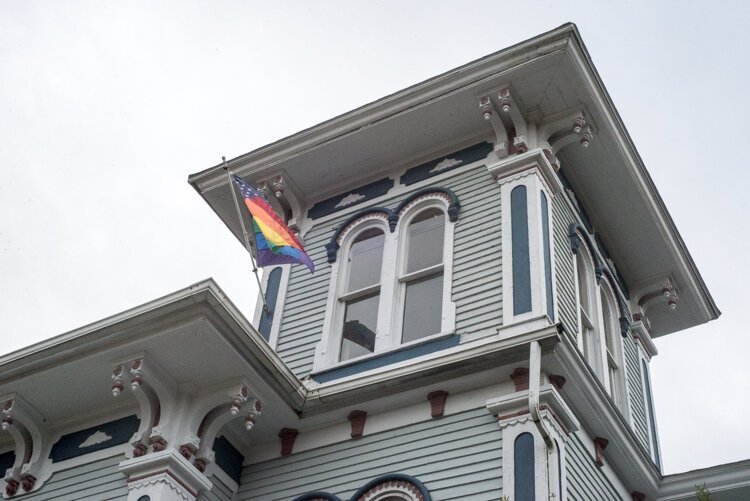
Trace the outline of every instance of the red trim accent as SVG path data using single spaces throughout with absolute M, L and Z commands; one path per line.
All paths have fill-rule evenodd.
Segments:
M 566 380 L 563 376 L 557 375 L 550 375 L 549 378 L 550 382 L 558 391 L 562 389 L 566 382 Z
M 599 467 L 603 466 L 603 453 L 607 446 L 609 442 L 607 439 L 601 437 L 597 437 L 594 439 L 595 449 L 595 462 Z
M 349 414 L 347 418 L 350 422 L 351 426 L 351 437 L 356 438 L 361 437 L 363 434 L 367 413 L 366 411 L 354 410 Z
M 520 367 L 522 368 L 515 368 L 513 372 L 510 374 L 510 378 L 513 380 L 515 387 L 516 392 L 528 390 L 529 386 L 529 369 Z
M 645 501 L 646 497 L 646 495 L 638 491 L 632 491 L 631 496 L 633 501 Z
M 278 435 L 281 440 L 281 455 L 286 456 L 290 455 L 293 451 L 293 446 L 296 438 L 299 432 L 295 429 L 287 428 L 282 428 Z
M 431 417 L 434 418 L 443 417 L 445 405 L 448 394 L 447 391 L 440 390 L 431 392 L 426 396 L 429 401 L 431 406 Z

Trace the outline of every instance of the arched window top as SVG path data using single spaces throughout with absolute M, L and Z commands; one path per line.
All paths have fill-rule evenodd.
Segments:
M 369 227 L 357 233 L 350 245 L 347 252 L 348 270 L 346 292 L 350 292 L 380 283 L 385 233 L 380 227 Z
M 351 501 L 432 501 L 431 495 L 425 486 L 417 479 L 408 475 L 398 474 L 389 474 L 378 477 L 361 488 L 352 496 Z
M 406 273 L 410 273 L 441 264 L 443 260 L 445 213 L 438 207 L 429 207 L 414 214 L 408 221 L 407 232 Z

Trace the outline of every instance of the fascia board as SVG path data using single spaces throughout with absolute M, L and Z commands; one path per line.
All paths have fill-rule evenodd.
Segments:
M 243 175 L 251 175 L 274 168 L 279 163 L 335 141 L 341 138 L 365 129 L 453 92 L 524 64 L 563 50 L 568 46 L 571 34 L 575 32 L 575 26 L 569 23 L 560 27 L 412 86 L 265 146 L 227 161 L 227 166 Z M 188 182 L 200 193 L 225 183 L 222 163 L 189 176 Z
M 603 119 L 601 126 L 610 131 L 630 173 L 636 184 L 660 231 L 664 237 L 684 276 L 689 282 L 687 286 L 696 292 L 696 298 L 704 320 L 708 321 L 716 319 L 721 313 L 717 307 L 665 205 L 636 148 L 599 75 L 585 47 L 578 31 L 574 27 L 573 32 L 575 42 L 569 45 L 570 57 Z
M 573 390 L 585 403 L 585 407 L 577 406 L 569 397 L 565 400 L 572 406 L 584 429 L 590 430 L 594 427 L 605 430 L 603 434 L 609 441 L 606 455 L 612 459 L 613 467 L 623 478 L 631 488 L 646 493 L 650 499 L 657 496 L 661 475 L 645 449 L 638 441 L 637 437 L 608 397 L 604 389 L 582 359 L 576 347 L 572 346 L 564 335 L 562 340 L 555 348 L 552 357 L 562 370 L 567 381 L 562 393 L 569 395 Z M 615 450 L 619 450 L 621 454 L 611 454 Z
M 229 320 L 227 328 L 218 330 L 232 346 L 252 365 L 263 367 L 268 377 L 273 379 L 275 391 L 294 409 L 299 411 L 306 394 L 304 386 L 226 296 L 213 279 L 207 279 L 153 301 L 0 357 L 0 385 L 11 384 L 13 380 L 30 375 L 124 344 L 132 342 L 132 338 L 127 336 L 128 331 L 145 329 L 144 325 L 151 319 L 162 319 L 170 313 L 178 313 L 201 303 L 208 307 L 207 312 L 218 318 Z M 161 325 L 157 328 L 150 328 L 154 335 L 174 327 Z M 169 320 L 179 324 L 180 317 Z M 194 314 L 189 320 L 194 321 Z
M 446 379 L 456 370 L 463 376 L 515 361 L 528 359 L 528 344 L 538 340 L 546 350 L 559 342 L 560 336 L 556 325 L 506 338 L 491 337 L 465 344 L 418 359 L 353 376 L 320 385 L 308 387 L 308 398 L 305 404 L 305 413 L 309 415 L 353 402 L 382 397 L 394 392 L 398 392 L 412 386 L 423 386 L 437 379 Z M 511 357 L 507 360 L 502 360 L 504 356 Z
M 668 475 L 663 478 L 659 494 L 659 500 L 666 501 L 692 499 L 695 495 L 695 486 L 704 484 L 709 487 L 713 495 L 717 495 L 726 490 L 731 489 L 745 488 L 750 489 L 750 459 L 742 461 L 718 465 L 703 469 L 695 470 L 672 475 Z

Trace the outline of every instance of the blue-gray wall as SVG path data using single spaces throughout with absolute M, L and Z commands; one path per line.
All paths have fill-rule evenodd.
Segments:
M 455 228 L 453 298 L 456 303 L 457 315 L 456 329 L 460 333 L 471 332 L 499 326 L 502 318 L 500 216 L 500 189 L 482 164 L 468 171 L 437 181 L 433 185 L 452 189 L 458 197 L 462 207 L 460 219 Z M 348 213 L 311 228 L 305 236 L 305 247 L 315 264 L 316 272 L 312 275 L 302 266 L 292 266 L 278 343 L 276 350 L 297 376 L 304 377 L 311 371 L 315 348 L 321 337 L 330 277 L 330 265 L 327 261 L 324 245 L 331 239 L 336 227 L 352 214 Z M 379 206 L 394 208 L 408 193 L 378 202 Z
M 586 448 L 577 433 L 571 435 L 566 445 L 566 461 L 565 470 L 567 477 L 567 489 L 568 501 L 619 501 L 623 499 L 601 469 L 594 463 L 593 448 Z
M 118 464 L 126 459 L 124 455 L 119 455 L 114 457 L 104 459 L 54 473 L 44 484 L 40 490 L 27 496 L 21 496 L 26 501 L 74 501 L 78 500 L 115 501 L 122 501 L 126 499 L 128 491 L 126 477 L 118 471 Z
M 425 484 L 435 500 L 497 501 L 502 494 L 502 452 L 501 432 L 495 419 L 483 408 L 477 409 L 409 425 L 401 428 L 335 444 L 248 466 L 244 469 L 240 491 L 236 497 L 237 501 L 288 501 L 309 491 L 326 491 L 346 500 L 370 480 L 387 473 L 401 473 L 415 477 Z

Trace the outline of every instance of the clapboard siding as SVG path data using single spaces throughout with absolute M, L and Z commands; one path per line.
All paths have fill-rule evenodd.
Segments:
M 215 475 L 211 475 L 209 479 L 213 485 L 212 489 L 208 492 L 201 493 L 198 497 L 196 501 L 233 501 L 233 490 Z
M 623 499 L 618 493 L 616 489 L 600 468 L 596 466 L 591 451 L 587 450 L 577 432 L 569 438 L 566 448 L 566 463 L 567 489 L 568 501 L 600 501 L 619 500 Z
M 500 222 L 500 190 L 483 165 L 474 168 L 435 183 L 454 191 L 461 202 L 461 217 L 455 227 L 454 246 L 452 298 L 456 305 L 456 331 L 462 334 L 500 326 L 502 315 Z M 345 214 L 312 227 L 305 236 L 305 246 L 315 264 L 316 272 L 311 275 L 304 267 L 292 266 L 276 350 L 298 377 L 305 377 L 311 370 L 316 346 L 321 338 L 331 273 L 324 246 L 331 238 L 337 226 L 346 220 L 352 214 Z M 406 193 L 377 203 L 377 205 L 393 208 L 410 193 Z
M 576 278 L 574 274 L 574 257 L 572 252 L 568 235 L 570 225 L 575 219 L 561 193 L 560 194 L 553 200 L 552 207 L 556 282 L 557 308 L 559 319 L 565 330 L 571 337 L 574 342 L 578 331 L 577 320 L 576 293 Z
M 627 367 L 627 379 L 633 428 L 638 438 L 647 450 L 649 449 L 648 429 L 646 416 L 645 399 L 643 393 L 643 386 L 641 380 L 641 366 L 636 345 L 631 336 L 624 340 L 624 354 Z
M 122 500 L 126 499 L 128 491 L 126 477 L 118 471 L 118 464 L 127 458 L 119 456 L 108 458 L 54 473 L 44 484 L 40 490 L 27 496 L 23 496 L 23 500 L 34 501 L 45 501 L 49 500 L 60 501 L 94 500 L 99 501 Z
M 414 476 L 423 482 L 436 500 L 496 501 L 501 495 L 502 477 L 502 453 L 501 432 L 495 421 L 485 408 L 481 408 L 384 432 L 265 462 L 246 466 L 244 470 L 240 490 L 236 497 L 237 501 L 287 501 L 308 491 L 323 490 L 347 499 L 360 487 L 376 477 L 389 473 L 400 473 Z

